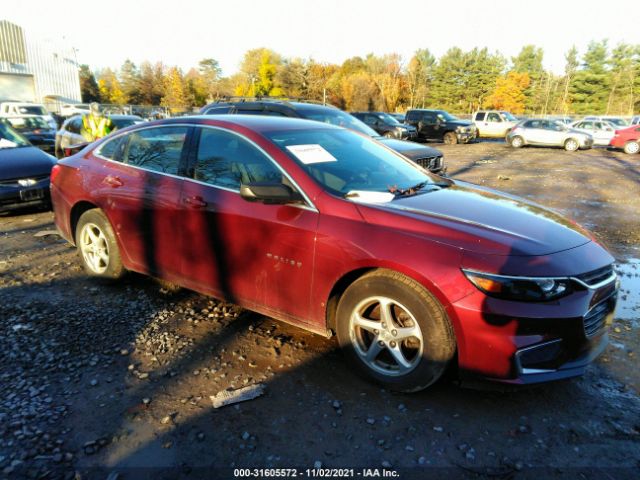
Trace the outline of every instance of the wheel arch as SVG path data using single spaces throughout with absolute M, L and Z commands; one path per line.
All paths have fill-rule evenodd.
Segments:
M 76 203 L 72 208 L 70 212 L 69 218 L 71 239 L 75 246 L 76 240 L 75 236 L 76 234 L 76 229 L 80 218 L 86 211 L 99 208 L 100 207 L 89 201 L 83 200 Z

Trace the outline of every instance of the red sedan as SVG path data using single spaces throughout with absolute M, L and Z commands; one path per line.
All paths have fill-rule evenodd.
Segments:
M 65 238 L 76 245 L 87 274 L 116 280 L 129 270 L 152 275 L 330 337 L 334 335 L 356 369 L 388 388 L 412 392 L 433 384 L 451 364 L 459 372 L 511 383 L 534 383 L 580 375 L 591 360 L 604 348 L 618 290 L 612 256 L 578 225 L 538 205 L 482 187 L 436 176 L 379 143 L 352 131 L 307 120 L 252 116 L 210 116 L 166 120 L 125 129 L 60 162 L 53 172 L 51 189 L 56 223 Z
M 635 125 L 621 130 L 616 130 L 614 136 L 611 141 L 610 145 L 617 148 L 623 149 L 626 154 L 634 154 L 640 152 L 640 126 Z

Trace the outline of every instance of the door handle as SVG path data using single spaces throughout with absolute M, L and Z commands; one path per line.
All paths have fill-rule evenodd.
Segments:
M 184 200 L 184 203 L 195 208 L 202 208 L 207 206 L 207 202 L 206 202 L 199 196 L 194 196 L 190 197 L 186 197 Z
M 124 184 L 120 179 L 120 178 L 116 176 L 109 175 L 103 180 L 103 184 L 104 183 L 111 186 L 111 187 L 116 188 L 123 186 Z

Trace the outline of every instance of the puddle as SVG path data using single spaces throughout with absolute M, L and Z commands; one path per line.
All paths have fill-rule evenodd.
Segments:
M 640 327 L 640 259 L 628 259 L 626 263 L 618 264 L 615 269 L 618 272 L 621 284 L 615 316 L 617 319 L 630 320 L 634 328 Z

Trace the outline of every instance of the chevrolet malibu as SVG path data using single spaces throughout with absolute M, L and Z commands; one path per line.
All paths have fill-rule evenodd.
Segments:
M 337 340 L 355 369 L 389 389 L 414 392 L 435 383 L 450 366 L 461 376 L 473 375 L 508 383 L 527 384 L 578 376 L 604 347 L 618 289 L 612 256 L 578 225 L 534 203 L 465 182 L 438 177 L 367 136 L 335 126 L 299 119 L 236 115 L 177 118 L 130 127 L 93 144 L 54 167 L 51 190 L 57 226 L 66 239 L 76 245 L 87 275 L 117 280 L 128 270 L 147 274 L 244 307 Z

